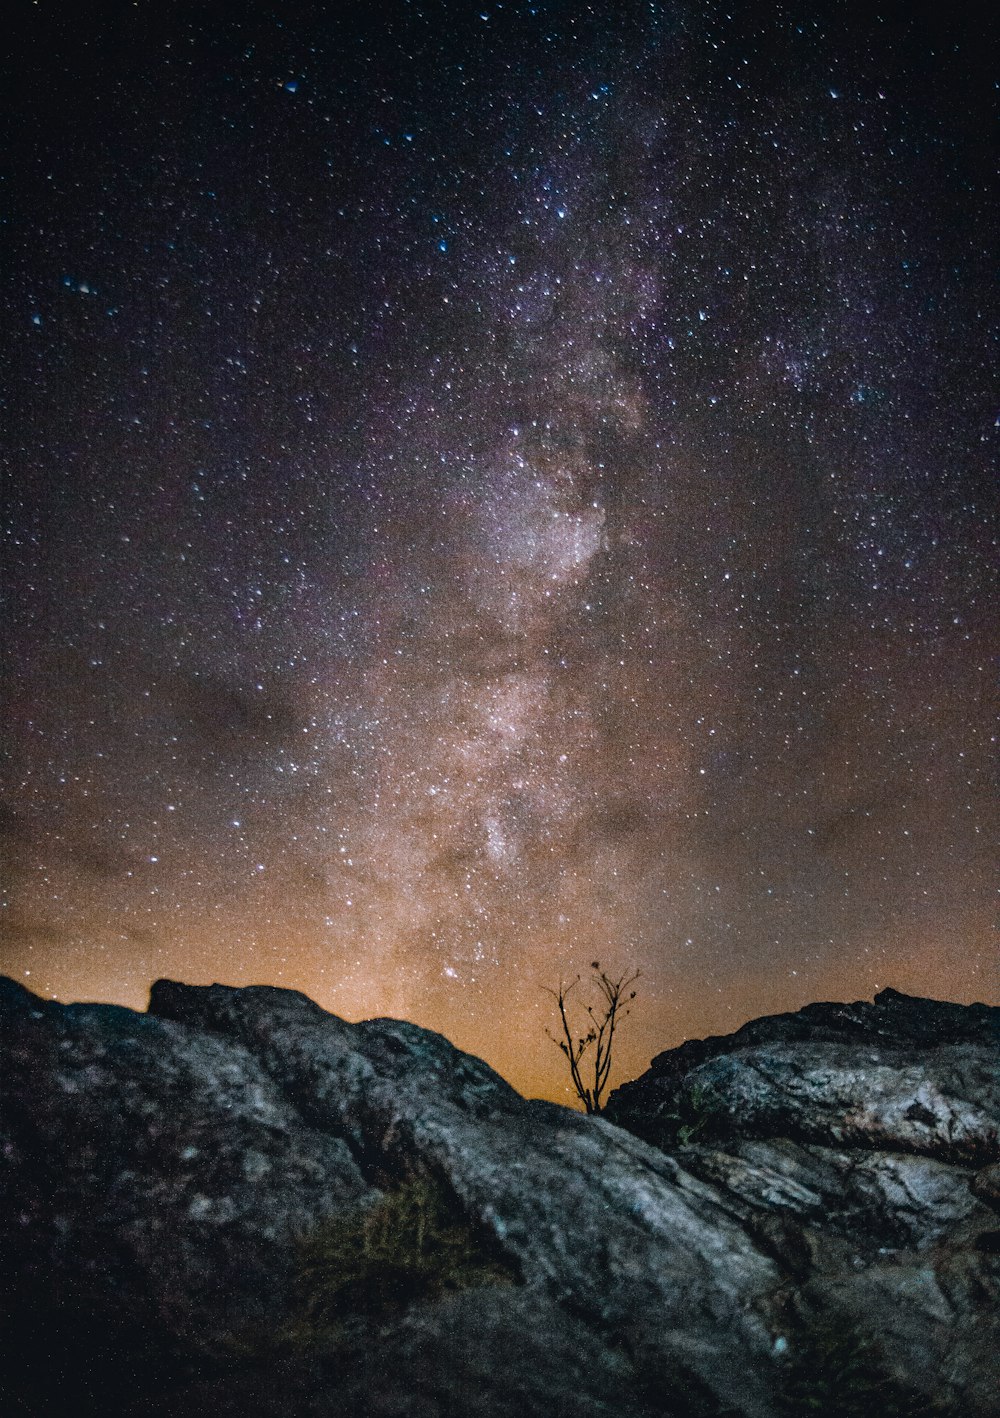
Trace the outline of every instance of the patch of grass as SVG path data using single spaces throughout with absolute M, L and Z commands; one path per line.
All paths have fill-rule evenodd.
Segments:
M 715 1126 L 726 1118 L 718 1100 L 704 1087 L 696 1085 L 688 1092 L 682 1093 L 677 1104 L 677 1112 L 658 1114 L 658 1121 L 661 1126 L 660 1146 L 666 1149 L 672 1145 L 687 1146 L 699 1140 L 706 1140 L 701 1134 L 706 1133 L 711 1134 Z
M 353 1315 L 387 1316 L 416 1302 L 435 1298 L 446 1292 L 473 1286 L 510 1283 L 517 1277 L 488 1250 L 446 1188 L 425 1179 L 405 1182 L 370 1207 L 354 1209 L 330 1219 L 301 1243 L 298 1284 L 300 1307 L 296 1330 L 316 1332 L 335 1328 Z

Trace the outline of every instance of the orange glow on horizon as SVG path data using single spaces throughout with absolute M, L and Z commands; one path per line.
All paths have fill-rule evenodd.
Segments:
M 458 1048 L 483 1059 L 522 1094 L 576 1106 L 562 1056 L 545 1033 L 558 1025 L 554 1005 L 542 986 L 559 982 L 557 968 L 547 979 L 540 968 L 519 986 L 501 970 L 494 971 L 491 986 L 474 991 L 429 987 L 426 980 L 415 989 L 401 972 L 392 989 L 379 989 L 359 971 L 333 984 L 328 969 L 267 969 L 263 962 L 228 960 L 224 968 L 204 965 L 211 956 L 208 942 L 193 942 L 170 958 L 145 982 L 119 976 L 110 961 L 107 973 L 80 969 L 73 957 L 58 953 L 16 977 L 35 993 L 67 1003 L 74 1001 L 115 1003 L 143 1012 L 153 979 L 164 976 L 199 985 L 222 983 L 234 986 L 265 984 L 302 991 L 327 1011 L 352 1022 L 382 1017 L 402 1018 L 444 1035 Z M 649 977 L 640 977 L 632 1014 L 622 1022 L 616 1037 L 612 1087 L 643 1074 L 654 1056 L 689 1039 L 728 1034 L 757 1016 L 794 1011 L 813 1001 L 869 999 L 888 985 L 905 993 L 968 1002 L 1000 1003 L 1000 974 L 970 971 L 956 988 L 957 962 L 969 945 L 941 932 L 912 945 L 904 963 L 890 953 L 891 965 L 872 956 L 862 973 L 855 959 L 816 971 L 775 978 L 757 977 L 709 991 L 677 983 L 666 993 Z M 989 944 L 989 922 L 983 921 L 983 945 Z

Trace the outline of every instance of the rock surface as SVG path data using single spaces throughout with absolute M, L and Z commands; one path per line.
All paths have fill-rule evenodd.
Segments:
M 895 1377 L 958 1412 L 995 1412 L 1000 1378 L 1000 1292 L 1000 1008 L 917 999 L 887 989 L 870 1002 L 812 1005 L 794 1014 L 757 1019 L 729 1036 L 689 1042 L 655 1058 L 647 1074 L 613 1093 L 604 1116 L 672 1153 L 686 1170 L 706 1181 L 795 1280 L 795 1310 L 877 1339 L 884 1365 Z
M 8 1369 L 0 1382 L 16 1413 L 343 1415 L 719 1415 L 765 1418 L 817 1409 L 817 1363 L 833 1396 L 826 1411 L 848 1413 L 877 1393 L 881 1412 L 992 1413 L 1000 1288 L 997 1011 L 880 995 L 874 1005 L 818 1006 L 661 1055 L 644 1078 L 614 1094 L 607 1121 L 520 1097 L 484 1064 L 416 1026 L 385 1019 L 348 1025 L 292 991 L 156 984 L 146 1015 L 104 1005 L 57 1005 L 0 981 L 0 1241 Z M 368 1214 L 410 1178 L 436 1186 L 491 1262 L 495 1279 L 302 1331 L 302 1240 Z
M 1000 1010 L 983 1005 L 964 1006 L 914 998 L 886 989 L 872 1002 L 810 1005 L 796 1013 L 756 1019 L 729 1036 L 690 1041 L 657 1057 L 643 1077 L 618 1089 L 609 1100 L 605 1116 L 658 1144 L 677 1139 L 677 1121 L 725 1120 L 743 1136 L 784 1136 L 819 1143 L 917 1152 L 955 1162 L 984 1165 L 997 1158 L 1000 1127 L 1000 1078 L 996 1064 L 1000 1045 Z

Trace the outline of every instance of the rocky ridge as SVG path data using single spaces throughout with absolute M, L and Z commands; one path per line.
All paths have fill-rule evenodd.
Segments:
M 384 1019 L 349 1025 L 290 990 L 156 983 L 146 1014 L 106 1005 L 54 1005 L 5 980 L 0 987 L 0 1265 L 13 1280 L 5 1306 L 7 1388 L 18 1412 L 95 1414 L 515 1415 L 738 1415 L 755 1418 L 816 1410 L 817 1382 L 829 1385 L 831 1414 L 877 1398 L 882 1412 L 992 1412 L 1000 1305 L 1000 1010 L 880 995 L 873 1004 L 820 1005 L 662 1054 L 643 1078 L 616 1091 L 604 1119 L 522 1098 L 484 1064 L 417 1026 Z M 367 1215 L 410 1183 L 434 1188 L 489 1266 L 403 1304 L 366 1303 L 323 1330 L 302 1326 L 303 1242 Z

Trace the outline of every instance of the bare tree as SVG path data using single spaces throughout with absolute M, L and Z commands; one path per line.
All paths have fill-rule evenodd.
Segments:
M 567 986 L 560 982 L 558 990 L 546 989 L 557 1002 L 562 1030 L 562 1038 L 547 1029 L 548 1037 L 557 1045 L 567 1059 L 575 1092 L 588 1114 L 600 1113 L 610 1073 L 615 1032 L 619 1023 L 629 1012 L 636 993 L 631 987 L 639 977 L 638 971 L 613 977 L 600 967 L 599 961 L 593 961 L 590 966 L 599 998 L 596 1003 L 582 1005 L 588 1021 L 582 1033 L 573 1031 L 567 1005 L 569 994 L 580 984 L 580 975 Z M 584 1056 L 591 1050 L 592 1080 L 589 1087 L 585 1079 Z

